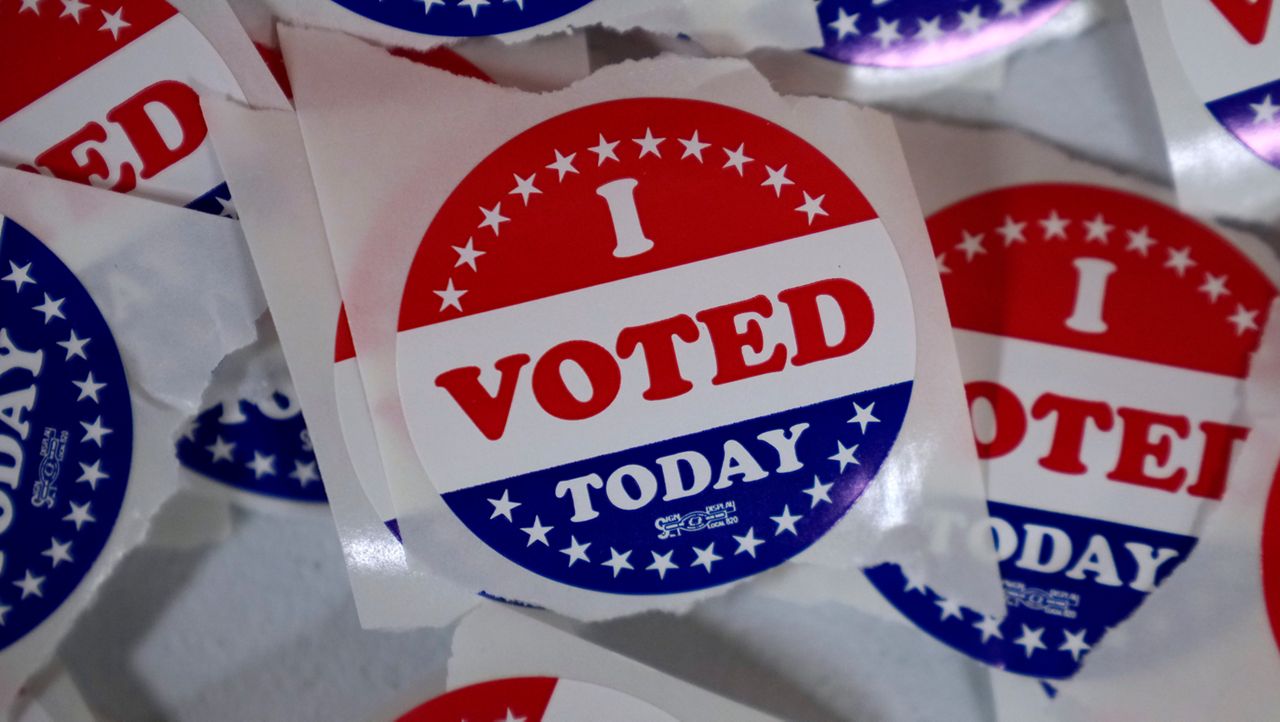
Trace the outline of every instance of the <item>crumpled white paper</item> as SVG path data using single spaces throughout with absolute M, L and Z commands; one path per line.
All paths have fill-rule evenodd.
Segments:
M 91 568 L 62 606 L 30 633 L 0 653 L 0 706 L 7 704 L 25 677 L 45 663 L 65 632 L 119 559 L 144 538 L 150 517 L 174 489 L 177 467 L 171 442 L 182 418 L 196 410 L 211 372 L 222 356 L 254 339 L 254 320 L 266 309 L 237 226 L 228 220 L 8 169 L 0 170 L 0 211 L 33 234 L 76 274 L 110 325 L 129 380 L 134 442 L 129 484 L 115 529 Z

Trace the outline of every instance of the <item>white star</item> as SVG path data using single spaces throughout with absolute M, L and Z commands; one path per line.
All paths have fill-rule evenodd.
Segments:
M 452 307 L 461 313 L 462 309 L 459 299 L 469 291 L 456 289 L 451 278 L 449 278 L 446 289 L 432 292 L 440 297 L 442 301 L 439 311 L 442 312 L 446 309 Z
M 535 514 L 535 520 L 533 526 L 520 528 L 528 535 L 527 546 L 532 546 L 536 541 L 546 546 L 550 546 L 547 534 L 555 527 L 551 526 L 543 526 L 540 521 L 540 517 Z
M 576 152 L 565 156 L 558 150 L 554 150 L 556 161 L 547 165 L 546 168 L 556 170 L 558 174 L 558 180 L 562 181 L 566 174 L 571 173 L 578 173 L 577 169 L 573 166 L 573 161 L 576 156 Z
M 1221 296 L 1231 294 L 1226 285 L 1227 275 L 1215 276 L 1207 272 L 1205 274 L 1205 280 L 1198 290 L 1207 294 L 1211 298 L 1211 303 L 1215 303 Z
M 851 424 L 855 423 L 859 425 L 862 433 L 866 434 L 866 428 L 869 423 L 878 423 L 880 420 L 872 415 L 875 402 L 870 403 L 867 407 L 862 407 L 854 401 L 855 415 L 846 422 Z
M 926 593 L 927 587 L 923 579 L 915 576 L 905 568 L 902 568 L 901 571 L 906 581 L 904 588 L 904 592 L 919 591 L 917 592 Z
M 100 447 L 102 446 L 105 435 L 113 432 L 113 430 L 102 425 L 102 418 L 100 415 L 91 423 L 80 422 L 85 431 L 82 442 L 92 441 Z
M 1050 216 L 1038 222 L 1043 228 L 1045 239 L 1048 240 L 1057 237 L 1066 240 L 1066 227 L 1070 224 L 1070 220 L 1060 217 L 1056 210 L 1051 210 Z
M 784 532 L 789 532 L 795 535 L 799 535 L 795 524 L 803 517 L 800 515 L 793 515 L 789 510 L 789 505 L 786 505 L 781 515 L 769 517 L 777 526 L 775 532 L 775 536 L 781 535 Z
M 471 10 L 473 18 L 477 16 L 479 8 L 483 6 L 487 6 L 489 4 L 489 0 L 459 0 L 459 7 L 465 7 Z
M 192 417 L 183 422 L 182 429 L 180 435 L 183 438 L 194 443 L 197 428 L 199 425 L 198 418 Z
M 678 139 L 679 142 L 684 145 L 685 149 L 681 157 L 683 159 L 693 155 L 699 162 L 703 162 L 702 152 L 705 148 L 710 147 L 709 143 L 700 142 L 698 133 L 695 129 L 690 139 Z
M 652 133 L 650 128 L 646 128 L 645 137 L 640 139 L 633 139 L 633 141 L 639 144 L 641 148 L 638 158 L 642 158 L 651 153 L 660 159 L 661 155 L 658 146 L 666 139 L 662 137 L 655 138 Z
M 527 206 L 530 194 L 541 194 L 541 192 L 533 183 L 537 173 L 532 174 L 526 178 L 513 173 L 514 180 L 516 181 L 516 187 L 508 193 L 521 195 L 524 204 Z
M 1002 633 L 999 628 L 1000 621 L 994 617 L 983 615 L 981 619 L 973 624 L 972 626 L 980 631 L 981 635 L 981 642 L 984 644 L 992 637 L 1003 639 Z
M 872 37 L 879 41 L 882 49 L 887 48 L 893 43 L 902 40 L 902 36 L 898 29 L 900 20 L 895 19 L 890 23 L 885 21 L 884 17 L 877 17 L 878 26 Z
M 478 228 L 491 228 L 496 236 L 500 235 L 500 223 L 507 222 L 511 219 L 501 215 L 501 203 L 497 203 L 492 209 L 487 209 L 482 206 L 479 209 L 484 216 L 484 220 L 479 224 Z
M 941 597 L 933 603 L 940 608 L 940 621 L 944 621 L 950 617 L 954 617 L 963 621 L 963 615 L 961 605 L 955 601 Z
M 963 240 L 954 247 L 964 253 L 967 262 L 971 262 L 976 255 L 983 254 L 987 252 L 983 244 L 984 233 L 971 234 L 967 231 L 962 231 Z
M 109 14 L 104 10 L 100 10 L 104 19 L 103 25 L 98 29 L 101 31 L 111 31 L 114 40 L 119 40 L 119 31 L 131 25 L 122 18 L 123 7 L 117 9 L 114 14 Z
M 736 169 L 740 176 L 744 175 L 744 165 L 755 159 L 746 156 L 744 150 L 745 144 L 741 142 L 736 150 L 731 150 L 727 148 L 723 148 L 727 156 L 727 160 L 722 168 L 727 168 L 732 167 Z
M 660 579 L 665 579 L 665 573 L 679 566 L 671 560 L 674 551 L 668 551 L 665 555 L 660 555 L 656 552 L 650 551 L 654 561 L 645 569 L 655 571 L 659 574 Z
M 43 597 L 41 586 L 45 582 L 45 577 L 35 576 L 27 569 L 22 580 L 13 582 L 13 585 L 19 587 L 22 591 L 21 599 L 25 599 L 29 596 L 34 595 L 38 597 Z
M 70 553 L 71 542 L 61 542 L 55 538 L 51 538 L 51 546 L 41 554 L 50 557 L 51 561 L 51 567 L 56 568 L 62 561 L 70 562 L 74 561 Z
M 87 398 L 96 403 L 99 402 L 98 394 L 107 384 L 94 381 L 93 374 L 91 370 L 83 381 L 72 381 L 73 384 L 80 389 L 80 393 L 76 401 L 81 401 Z
M 72 511 L 67 515 L 63 517 L 63 521 L 70 521 L 74 523 L 78 532 L 83 523 L 89 523 L 97 521 L 91 514 L 91 501 L 81 505 L 74 502 L 69 502 Z
M 87 357 L 84 351 L 84 346 L 92 339 L 88 338 L 80 339 L 72 329 L 69 338 L 65 341 L 60 341 L 56 343 L 67 350 L 65 360 L 69 361 L 71 358 L 76 357 L 87 360 Z
M 795 184 L 785 175 L 788 165 L 784 165 L 779 169 L 774 169 L 766 165 L 765 167 L 768 177 L 761 185 L 773 187 L 776 197 L 780 197 L 782 186 Z
M 1190 248 L 1186 247 L 1178 250 L 1168 249 L 1168 258 L 1164 264 L 1164 268 L 1174 268 L 1179 277 L 1185 276 L 1186 269 L 1198 264 L 1190 258 Z
M 1021 624 L 1022 635 L 1012 643 L 1024 647 L 1026 657 L 1030 658 L 1036 649 L 1048 649 L 1041 640 L 1044 628 L 1038 628 L 1033 630 L 1025 624 Z
M 309 462 L 304 462 L 294 459 L 295 469 L 288 476 L 298 481 L 301 487 L 305 487 L 311 482 L 319 480 L 320 476 L 317 468 L 317 464 L 314 460 Z
M 255 450 L 253 453 L 253 460 L 245 464 L 246 468 L 253 469 L 255 480 L 259 480 L 265 475 L 276 476 L 275 462 L 276 458 L 275 455 L 265 455 Z
M 524 0 L 504 0 L 504 3 L 508 2 L 512 2 L 516 3 L 520 11 L 524 10 L 523 4 Z
M 515 716 L 511 708 L 507 708 L 505 716 L 502 720 L 498 720 L 495 722 L 527 722 L 527 718 L 523 716 L 519 717 Z
M 1082 629 L 1074 633 L 1068 631 L 1063 629 L 1064 640 L 1063 644 L 1059 647 L 1059 651 L 1068 651 L 1072 656 L 1074 661 L 1078 662 L 1083 653 L 1091 649 L 1091 645 L 1085 642 L 1086 629 Z
M 814 198 L 807 193 L 802 191 L 804 199 L 804 203 L 795 210 L 806 214 L 808 224 L 811 225 L 815 216 L 819 215 L 824 216 L 828 215 L 821 205 L 825 198 L 825 193 Z
M 1097 241 L 1103 244 L 1109 243 L 1109 234 L 1114 229 L 1113 225 L 1107 223 L 1103 216 L 1100 212 L 1093 220 L 1089 220 L 1084 222 L 1086 229 L 1086 241 Z
M 32 265 L 29 261 L 25 266 L 19 267 L 13 261 L 9 261 L 11 272 L 0 280 L 13 282 L 15 285 L 15 292 L 20 293 L 24 284 L 29 283 L 35 284 L 34 280 L 29 274 Z
M 815 474 L 813 486 L 801 491 L 811 496 L 811 508 L 815 508 L 820 503 L 832 503 L 828 493 L 833 486 L 833 482 L 822 483 L 817 475 Z
M 215 440 L 214 444 L 204 447 L 212 454 L 212 464 L 222 460 L 230 462 L 234 460 L 233 453 L 236 444 L 235 442 L 227 443 L 219 434 Z
M 858 448 L 857 443 L 847 448 L 839 441 L 837 441 L 838 451 L 828 459 L 839 462 L 840 466 L 839 472 L 843 473 L 849 464 L 860 465 L 859 461 L 854 455 Z
M 489 519 L 497 518 L 499 516 L 506 518 L 509 522 L 513 522 L 513 518 L 511 512 L 523 503 L 510 500 L 509 495 L 509 489 L 504 489 L 502 496 L 496 499 L 491 498 L 486 500 L 494 507 Z
M 226 217 L 238 220 L 238 214 L 233 200 L 229 198 L 225 199 L 220 197 L 215 196 L 215 200 L 221 205 L 221 209 L 219 212 L 219 216 Z
M 754 536 L 754 527 L 748 529 L 747 534 L 739 536 L 734 534 L 733 538 L 738 544 L 738 548 L 734 553 L 735 555 L 745 553 L 754 558 L 756 557 L 756 548 L 766 542 Z
M 61 310 L 61 306 L 65 300 L 65 298 L 53 300 L 47 293 L 44 296 L 44 302 L 32 308 L 45 316 L 44 323 L 47 324 L 54 318 L 66 319 Z
M 939 275 L 951 273 L 951 269 L 945 264 L 945 252 L 936 255 L 935 259 Z
M 995 230 L 996 232 L 1003 237 L 1005 247 L 1009 247 L 1016 242 L 1026 243 L 1024 229 L 1027 224 L 1026 222 L 1016 222 L 1011 216 L 1006 215 L 1003 224 Z
M 691 566 L 702 565 L 709 574 L 711 572 L 713 563 L 722 559 L 722 557 L 714 553 L 714 542 L 703 548 L 693 547 L 696 559 L 691 564 Z
M 454 267 L 456 268 L 465 264 L 469 266 L 472 270 L 477 270 L 476 263 L 476 259 L 480 256 L 485 254 L 486 252 L 474 249 L 474 241 L 469 237 L 464 247 L 452 246 L 452 248 L 459 255 Z
M 76 481 L 90 483 L 91 489 L 96 490 L 96 485 L 99 481 L 109 478 L 108 474 L 101 470 L 101 459 L 90 465 L 83 462 L 78 462 L 82 472 L 81 476 Z
M 1256 318 L 1259 312 L 1258 310 L 1247 310 L 1242 304 L 1237 304 L 1235 313 L 1227 319 L 1236 327 L 1236 336 L 1242 336 L 1246 330 L 1258 330 Z
M 849 14 L 842 8 L 838 8 L 838 18 L 826 25 L 833 29 L 837 34 L 837 41 L 842 40 L 848 36 L 856 36 L 861 34 L 856 25 L 860 17 L 860 13 Z
M 1027 0 L 1000 0 L 1001 8 L 1000 15 L 1003 16 L 1007 15 L 1020 16 L 1024 5 L 1029 1 Z
M 960 24 L 958 30 L 965 31 L 974 34 L 981 30 L 989 21 L 981 15 L 981 5 L 976 5 L 968 11 L 959 11 Z
M 434 6 L 439 5 L 446 5 L 445 0 L 415 0 L 424 3 L 424 15 L 428 13 Z
M 927 20 L 922 18 L 918 20 L 918 27 L 913 39 L 929 43 L 934 43 L 946 34 L 941 28 L 941 16 L 939 15 Z
M 571 545 L 560 551 L 569 557 L 568 565 L 572 567 L 575 562 L 580 560 L 589 563 L 590 561 L 586 553 L 591 543 L 580 544 L 576 541 L 576 537 L 571 535 Z
M 603 134 L 599 134 L 598 145 L 588 148 L 597 155 L 598 166 L 603 165 L 604 162 L 611 159 L 615 161 L 619 160 L 614 150 L 621 141 L 606 141 Z
M 22 4 L 19 10 L 19 14 L 29 10 L 33 12 L 37 15 L 39 15 L 39 4 L 40 0 L 22 0 Z
M 1148 257 L 1148 250 L 1157 242 L 1148 233 L 1148 228 L 1145 226 L 1138 230 L 1126 232 L 1129 240 L 1125 250 L 1137 252 L 1144 257 Z
M 629 550 L 623 553 L 619 553 L 616 549 L 610 546 L 610 558 L 607 562 L 602 562 L 601 565 L 611 567 L 615 579 L 622 570 L 630 570 L 635 568 L 628 561 L 629 557 L 632 552 Z
M 1273 104 L 1271 94 L 1267 94 L 1262 103 L 1251 103 L 1250 106 L 1254 113 L 1253 123 L 1257 124 L 1274 122 L 1279 111 L 1280 113 L 1280 105 Z

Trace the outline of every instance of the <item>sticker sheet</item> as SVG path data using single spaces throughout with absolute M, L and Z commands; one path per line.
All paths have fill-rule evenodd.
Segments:
M 0 706 L 6 705 L 24 679 L 48 660 L 58 642 L 122 554 L 142 541 L 150 517 L 175 487 L 177 468 L 171 441 L 183 417 L 195 411 L 214 367 L 223 356 L 255 338 L 254 320 L 265 310 L 237 225 L 227 220 L 13 170 L 0 170 L 0 296 L 0 503 Z
M 1186 210 L 1205 216 L 1222 216 L 1272 224 L 1280 220 L 1280 15 L 1272 10 L 1273 0 L 1162 0 L 1158 2 L 1131 1 L 1129 5 L 1167 143 L 1179 200 Z
M 1243 382 L 1280 274 L 1275 254 L 1254 239 L 1205 225 L 1175 210 L 1163 190 L 1089 166 L 1010 132 L 975 131 L 900 120 L 898 127 L 925 211 L 955 334 L 977 446 L 985 468 L 990 519 L 978 528 L 947 528 L 943 540 L 998 559 L 1009 613 L 1002 618 L 974 612 L 941 595 L 924 579 L 891 565 L 867 570 L 868 578 L 905 617 L 946 644 L 1002 670 L 1044 679 L 1073 676 L 1089 654 L 1191 556 L 1203 519 L 1223 496 L 1230 469 L 1251 427 L 1241 419 Z
M 677 609 L 800 554 L 842 568 L 882 559 L 918 511 L 918 469 L 941 469 L 980 486 L 939 288 L 889 123 L 882 117 L 823 101 L 786 102 L 744 63 L 667 58 L 600 72 L 566 92 L 520 97 L 522 111 L 494 117 L 488 110 L 517 92 L 398 61 L 350 39 L 285 28 L 281 36 L 340 286 L 402 532 L 412 557 L 460 585 L 591 619 L 655 608 Z M 464 148 L 455 141 L 464 127 L 474 140 Z

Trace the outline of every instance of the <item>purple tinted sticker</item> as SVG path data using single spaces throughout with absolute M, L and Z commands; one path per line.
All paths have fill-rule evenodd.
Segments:
M 1273 166 L 1280 167 L 1280 79 L 1206 103 L 1206 107 L 1222 125 L 1255 154 Z

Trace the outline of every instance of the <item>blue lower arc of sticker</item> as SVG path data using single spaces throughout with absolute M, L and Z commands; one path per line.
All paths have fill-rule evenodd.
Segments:
M 1112 628 L 1125 620 L 1142 602 L 1150 591 L 1133 587 L 1140 567 L 1128 545 L 1141 545 L 1156 551 L 1168 548 L 1177 554 L 1157 566 L 1153 584 L 1158 585 L 1189 555 L 1195 544 L 1195 537 L 989 501 L 989 516 L 1006 522 L 1017 534 L 1018 548 L 999 564 L 1008 611 L 1004 620 L 995 619 L 950 602 L 936 592 L 906 575 L 898 565 L 884 564 L 866 570 L 866 575 L 879 592 L 914 624 L 941 641 L 981 661 L 1014 673 L 1050 679 L 1068 678 L 1077 672 L 1089 650 Z M 1029 527 L 1056 530 L 1069 540 L 1071 552 L 1064 567 L 1048 573 L 1026 568 L 1052 559 L 1053 549 L 1040 545 L 1038 559 L 1023 559 Z M 1115 580 L 1086 569 L 1070 575 L 1090 549 L 1100 550 L 1105 546 L 1107 552 L 1098 551 L 1097 563 L 1105 568 L 1114 561 Z
M 1219 123 L 1256 155 L 1271 165 L 1280 168 L 1280 79 L 1207 102 L 1206 107 Z
M 0 650 L 18 641 L 46 620 L 73 594 L 102 552 L 120 515 L 130 480 L 133 448 L 133 413 L 125 370 L 108 323 L 74 273 L 32 234 L 10 220 L 0 219 Z
M 497 35 L 534 27 L 559 18 L 590 3 L 593 0 L 331 0 L 336 4 L 378 23 L 415 33 L 438 36 L 463 37 Z
M 494 482 L 443 494 L 446 503 L 473 532 L 504 556 L 539 575 L 580 588 L 623 594 L 660 594 L 685 592 L 714 586 L 753 575 L 790 559 L 830 530 L 876 476 L 900 431 L 913 385 L 908 381 Z M 727 444 L 740 444 L 769 475 L 750 482 L 735 473 L 732 485 L 717 490 L 711 483 L 701 493 L 665 501 L 661 492 L 642 508 L 624 509 L 613 505 L 602 488 L 595 491 L 592 519 L 571 521 L 578 511 L 568 494 L 556 495 L 560 482 L 598 473 L 602 479 L 631 464 L 649 469 L 664 490 L 663 471 L 656 460 L 680 452 L 693 452 L 707 459 L 717 485 Z M 799 469 L 777 474 L 780 457 L 759 435 L 773 431 L 793 429 L 807 423 L 795 446 Z M 857 406 L 872 410 L 877 421 L 861 428 L 850 420 Z M 624 491 L 638 500 L 645 498 L 633 476 Z M 838 461 L 841 450 L 856 463 Z

